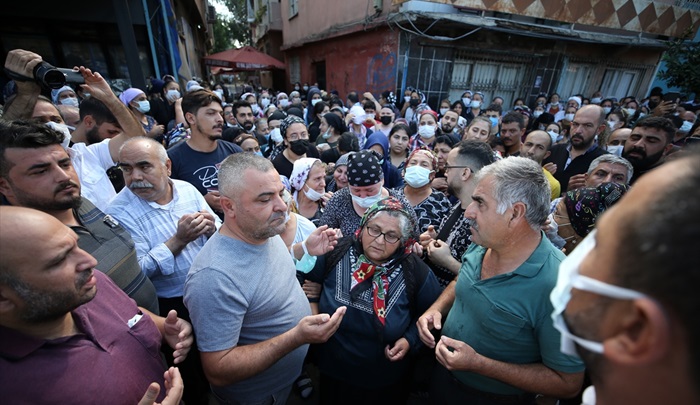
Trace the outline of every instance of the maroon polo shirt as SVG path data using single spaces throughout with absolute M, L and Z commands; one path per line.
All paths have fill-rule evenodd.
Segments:
M 97 292 L 94 299 L 71 312 L 81 334 L 49 340 L 28 336 L 0 325 L 0 401 L 15 404 L 137 404 L 151 382 L 157 382 L 162 386 L 158 401 L 164 397 L 165 390 L 163 373 L 166 369 L 159 351 L 162 336 L 151 318 L 144 314 L 131 328 L 128 323 L 140 312 L 134 301 L 123 292 L 103 273 L 95 271 Z

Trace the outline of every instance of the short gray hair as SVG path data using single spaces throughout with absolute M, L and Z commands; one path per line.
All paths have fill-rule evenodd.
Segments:
M 502 214 L 516 203 L 521 202 L 525 204 L 526 208 L 525 218 L 528 224 L 535 230 L 539 230 L 546 220 L 548 215 L 551 195 L 549 184 L 540 165 L 530 159 L 522 157 L 508 157 L 487 166 L 477 173 L 476 178 L 478 183 L 488 176 L 493 176 L 494 197 L 497 202 L 497 213 Z
M 165 165 L 168 159 L 167 151 L 163 145 L 155 140 L 144 136 L 136 136 L 138 137 L 131 138 L 124 142 L 124 144 L 120 147 L 119 152 L 120 156 L 122 152 L 127 146 L 137 142 L 144 142 L 149 144 L 153 146 L 156 153 L 157 158 Z
M 220 193 L 224 196 L 231 198 L 236 197 L 239 191 L 245 186 L 244 181 L 244 174 L 247 169 L 252 169 L 264 173 L 275 169 L 269 160 L 252 153 L 234 153 L 226 158 L 221 164 L 218 174 L 218 185 Z
M 603 163 L 618 164 L 625 166 L 627 170 L 627 175 L 626 184 L 629 185 L 630 181 L 633 176 L 634 169 L 630 162 L 626 159 L 613 154 L 604 154 L 593 160 L 589 166 L 587 173 L 590 176 L 598 166 Z

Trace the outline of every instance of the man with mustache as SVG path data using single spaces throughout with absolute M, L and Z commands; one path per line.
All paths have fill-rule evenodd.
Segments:
M 0 122 L 0 192 L 5 198 L 5 202 L 15 206 L 22 206 L 43 211 L 55 217 L 79 235 L 79 246 L 98 259 L 98 269 L 108 275 L 118 286 L 141 306 L 155 313 L 159 313 L 156 292 L 152 282 L 141 272 L 131 236 L 110 216 L 105 214 L 93 205 L 91 201 L 81 195 L 81 184 L 68 151 L 61 146 L 65 135 L 43 125 L 18 121 L 13 123 Z
M 186 357 L 193 341 L 191 324 L 179 319 L 172 310 L 165 319 L 138 307 L 110 279 L 95 269 L 98 261 L 80 247 L 77 234 L 50 215 L 33 209 L 3 206 L 0 210 L 0 339 L 0 392 L 9 403 L 52 403 L 153 404 L 157 397 L 161 404 L 178 404 L 183 391 L 183 382 L 176 367 L 165 370 L 159 351 L 162 342 L 174 348 L 174 361 L 177 365 Z
M 169 179 L 171 163 L 163 146 L 153 139 L 140 137 L 126 141 L 119 153 L 119 164 L 123 173 L 126 187 L 113 199 L 106 212 L 113 216 L 131 235 L 135 243 L 138 259 L 142 272 L 150 278 L 156 288 L 161 316 L 174 309 L 185 320 L 190 320 L 189 314 L 183 303 L 184 282 L 193 260 L 209 238 L 220 225 L 220 221 L 194 186 L 184 181 Z M 197 352 L 193 351 L 181 368 L 184 381 L 188 388 L 185 392 L 184 399 L 186 403 L 206 403 L 208 390 Z
M 221 139 L 224 126 L 223 110 L 220 98 L 212 91 L 201 89 L 187 93 L 183 98 L 181 105 L 183 113 L 191 132 L 191 137 L 168 150 L 168 156 L 171 161 L 171 178 L 185 181 L 195 186 L 204 197 L 211 208 L 222 218 L 223 213 L 220 203 L 217 174 L 220 163 L 228 156 L 243 151 L 239 146 Z
M 629 137 L 625 143 L 622 156 L 630 162 L 634 169 L 634 174 L 631 181 L 632 184 L 637 180 L 645 173 L 655 168 L 663 163 L 665 157 L 673 147 L 672 142 L 676 133 L 676 129 L 671 120 L 663 117 L 649 116 L 637 121 Z
M 586 173 L 592 161 L 598 157 L 608 152 L 598 146 L 597 136 L 603 133 L 606 127 L 605 115 L 603 109 L 596 105 L 587 105 L 582 107 L 577 111 L 571 124 L 569 144 L 557 144 L 552 147 L 550 156 L 544 160 L 545 167 L 549 170 L 560 183 L 562 194 L 568 190 L 570 180 L 574 175 Z

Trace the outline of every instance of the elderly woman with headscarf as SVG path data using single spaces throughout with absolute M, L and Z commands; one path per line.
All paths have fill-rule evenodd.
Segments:
M 321 375 L 321 403 L 329 404 L 352 403 L 375 404 L 404 404 L 410 391 L 412 356 L 421 345 L 416 326 L 417 319 L 438 297 L 441 291 L 438 281 L 426 265 L 410 251 L 417 237 L 416 225 L 408 207 L 396 198 L 388 197 L 375 202 L 364 214 L 356 231 L 343 238 L 333 251 L 320 258 L 308 278 L 323 284 L 318 310 L 323 312 L 332 311 L 342 306 L 347 306 L 345 317 L 338 330 L 327 342 L 316 347 L 317 362 Z
M 558 237 L 553 242 L 556 246 L 561 247 L 562 243 L 567 255 L 592 231 L 599 216 L 617 202 L 630 189 L 627 185 L 615 183 L 604 183 L 594 188 L 581 188 L 569 191 L 561 198 L 555 209 L 553 216 L 558 228 Z
M 156 138 L 160 136 L 165 132 L 165 125 L 159 125 L 157 121 L 152 116 L 148 115 L 151 108 L 150 103 L 145 93 L 141 90 L 137 88 L 130 88 L 125 90 L 120 94 L 119 98 L 125 106 L 127 106 L 142 125 L 147 133 L 147 137 Z
M 349 155 L 355 152 L 348 152 L 340 157 L 336 162 L 332 173 L 326 177 L 326 191 L 334 193 L 348 186 L 347 168 Z
M 294 163 L 294 167 L 290 179 L 290 183 L 292 187 L 293 197 L 299 214 L 317 224 L 320 219 L 323 212 L 323 206 L 334 194 L 325 192 L 325 166 L 319 159 L 313 158 L 301 158 Z
M 338 149 L 338 143 L 340 136 L 348 130 L 344 121 L 336 114 L 328 112 L 328 113 L 322 115 L 319 127 L 320 134 L 316 140 L 317 149 L 321 152 L 321 160 L 325 163 L 330 163 L 334 162 L 340 157 L 340 153 Z
M 382 170 L 382 157 L 374 151 L 365 150 L 351 154 L 348 158 L 347 174 L 349 186 L 336 192 L 326 205 L 325 209 L 320 221 L 320 225 L 327 225 L 331 228 L 340 229 L 343 235 L 350 235 L 358 228 L 362 217 L 370 206 L 383 198 L 399 195 L 396 190 L 384 188 L 384 174 Z M 404 202 L 416 222 L 415 214 L 406 199 L 399 198 Z
M 404 185 L 402 189 L 397 190 L 398 195 L 405 198 L 412 205 L 419 222 L 419 229 L 421 233 L 426 231 L 430 225 L 438 228 L 442 220 L 449 212 L 452 207 L 450 201 L 443 193 L 432 188 L 430 183 L 435 177 L 438 164 L 438 159 L 432 151 L 425 149 L 417 149 L 409 155 L 403 170 Z

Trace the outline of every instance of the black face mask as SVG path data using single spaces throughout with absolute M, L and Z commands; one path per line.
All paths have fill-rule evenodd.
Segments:
M 392 117 L 390 116 L 382 116 L 381 115 L 380 120 L 383 125 L 389 125 L 392 121 Z
M 293 141 L 288 144 L 290 144 L 290 148 L 293 153 L 297 155 L 304 155 L 308 150 L 309 145 L 309 140 L 303 139 L 298 139 L 300 140 Z
M 410 103 L 410 106 L 415 107 L 419 105 L 420 101 L 419 99 L 411 99 L 409 103 Z

